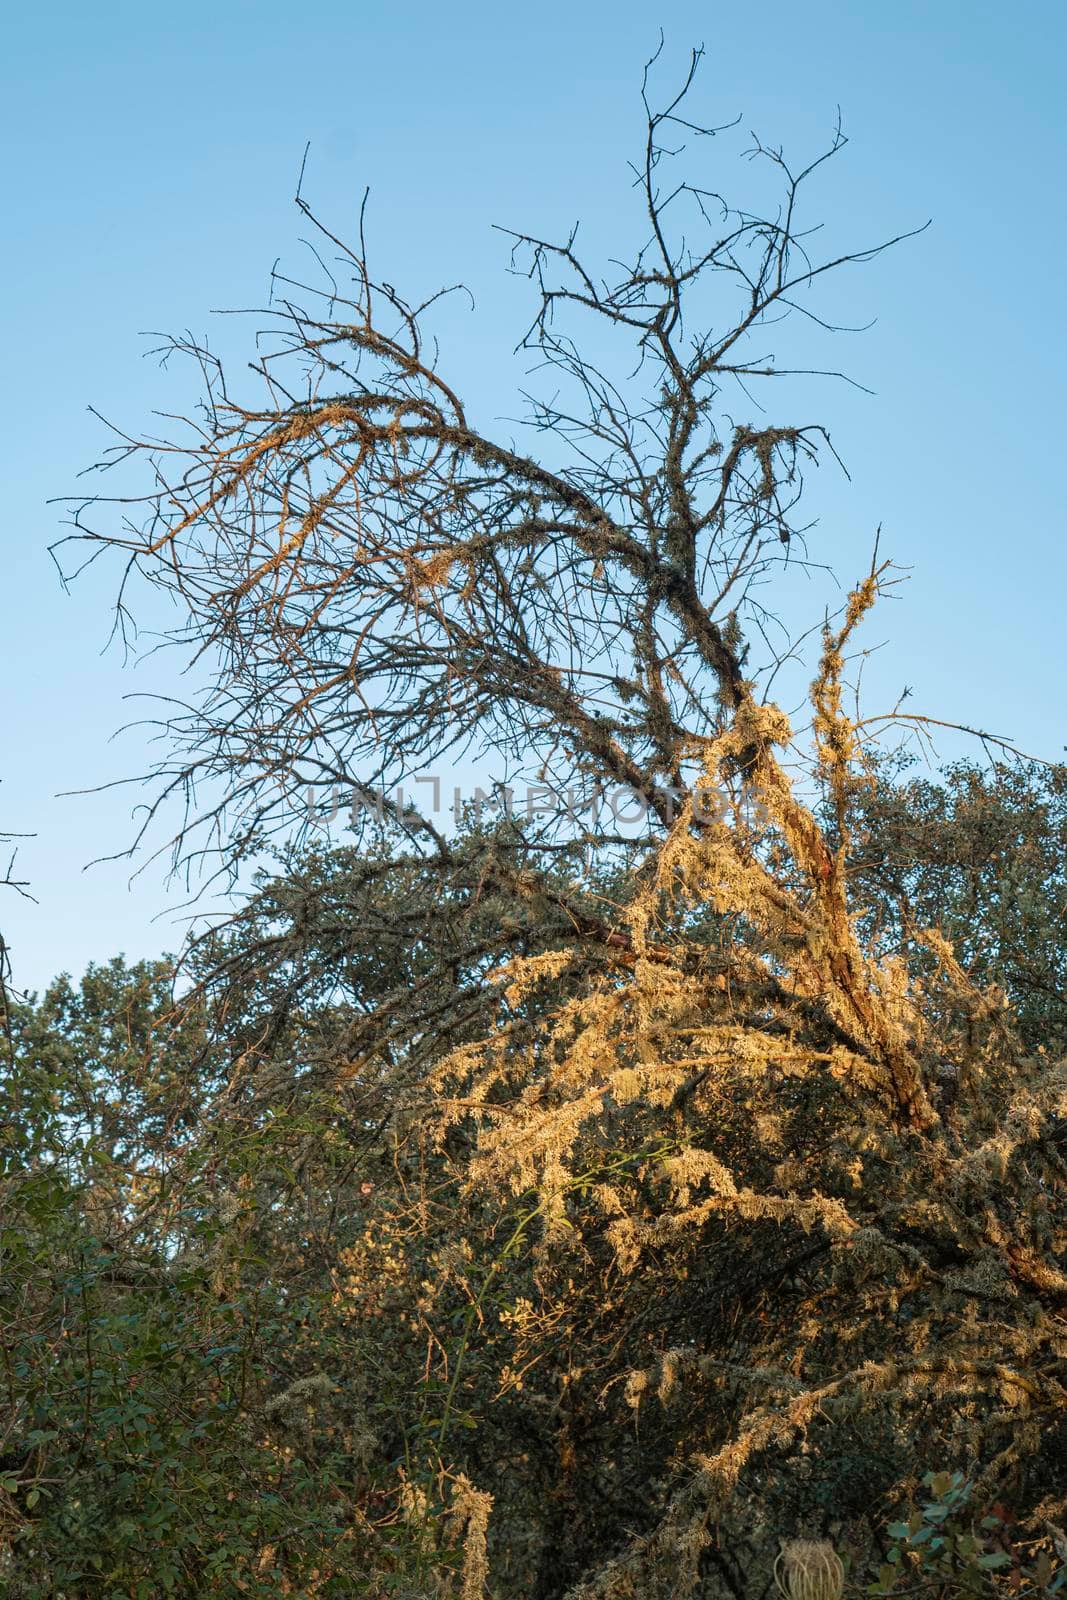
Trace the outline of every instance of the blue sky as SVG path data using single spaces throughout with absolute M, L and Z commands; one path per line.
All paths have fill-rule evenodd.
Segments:
M 234 323 L 216 330 L 209 310 L 264 303 L 272 261 L 301 268 L 304 227 L 291 204 L 302 151 L 312 141 L 306 192 L 324 219 L 345 232 L 369 182 L 371 243 L 382 274 L 413 293 L 462 279 L 475 293 L 476 313 L 456 315 L 448 358 L 484 417 L 515 415 L 519 368 L 510 353 L 529 303 L 492 223 L 557 234 L 581 215 L 593 244 L 609 244 L 629 201 L 625 165 L 640 141 L 639 73 L 663 26 L 665 84 L 696 42 L 708 50 L 693 108 L 717 123 L 733 117 L 800 156 L 822 148 L 839 104 L 850 143 L 815 195 L 832 236 L 863 244 L 932 218 L 927 234 L 852 276 L 833 303 L 846 321 L 877 317 L 873 330 L 831 351 L 875 396 L 829 387 L 817 399 L 853 477 L 819 485 L 816 549 L 849 580 L 868 562 L 874 527 L 912 579 L 874 623 L 870 700 L 884 705 L 907 683 L 920 710 L 989 728 L 1050 759 L 1067 745 L 1063 698 L 1067 545 L 1059 460 L 1064 426 L 1063 184 L 1067 141 L 1062 85 L 1067 8 L 1037 0 L 1010 7 L 959 3 L 698 5 L 542 4 L 538 7 L 240 3 L 174 7 L 46 4 L 7 13 L 3 41 L 5 380 L 0 389 L 7 497 L 0 582 L 5 736 L 0 752 L 0 829 L 28 831 L 17 862 L 40 904 L 2 895 L 0 917 L 21 987 L 115 954 L 155 954 L 180 942 L 182 898 L 152 866 L 129 886 L 130 862 L 84 867 L 129 842 L 137 792 L 125 787 L 72 799 L 57 794 L 135 775 L 151 756 L 143 731 L 108 740 L 137 710 L 124 695 L 180 687 L 165 660 L 131 668 L 107 644 L 115 569 L 93 573 L 64 593 L 46 548 L 63 530 L 49 497 L 78 492 L 76 476 L 109 442 L 89 405 L 136 433 L 189 395 L 180 375 L 161 372 L 141 331 L 192 329 L 237 348 Z M 716 175 L 743 201 L 745 171 L 730 157 Z

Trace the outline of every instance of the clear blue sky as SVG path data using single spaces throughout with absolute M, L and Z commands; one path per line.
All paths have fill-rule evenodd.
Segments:
M 888 642 L 877 658 L 870 698 L 885 702 L 907 682 L 921 710 L 986 726 L 1049 758 L 1067 744 L 1063 703 L 1067 555 L 1060 461 L 1065 420 L 1063 172 L 1067 169 L 1063 76 L 1067 7 L 1044 0 L 1014 4 L 766 0 L 759 8 L 692 3 L 382 4 L 219 0 L 176 7 L 100 2 L 12 8 L 4 21 L 1 101 L 5 123 L 3 440 L 6 495 L 0 599 L 4 659 L 0 829 L 35 831 L 18 858 L 40 906 L 3 894 L 0 915 L 22 987 L 123 951 L 131 958 L 177 946 L 182 928 L 158 868 L 128 887 L 128 863 L 82 868 L 130 839 L 130 790 L 61 801 L 56 792 L 135 774 L 148 758 L 143 733 L 107 740 L 132 713 L 122 696 L 141 688 L 176 689 L 165 663 L 130 671 L 106 645 L 114 569 L 63 593 L 45 548 L 61 529 L 47 497 L 76 491 L 75 476 L 108 442 L 88 405 L 135 431 L 186 393 L 148 358 L 140 330 L 212 330 L 210 308 L 263 303 L 272 260 L 300 266 L 302 225 L 290 203 L 305 141 L 312 146 L 306 194 L 343 231 L 370 182 L 372 244 L 382 275 L 414 291 L 464 279 L 478 307 L 458 328 L 453 359 L 483 415 L 515 415 L 513 345 L 527 305 L 492 223 L 559 232 L 580 215 L 605 243 L 627 195 L 625 165 L 640 135 L 640 66 L 665 28 L 668 73 L 697 41 L 709 52 L 695 105 L 717 122 L 734 117 L 798 155 L 822 146 L 839 103 L 851 145 L 817 194 L 834 234 L 864 243 L 933 217 L 928 234 L 852 277 L 839 303 L 846 317 L 878 316 L 875 329 L 833 354 L 877 396 L 827 390 L 824 410 L 854 479 L 822 492 L 817 546 L 850 579 L 863 564 L 880 521 L 884 551 L 914 570 L 910 584 L 874 627 Z

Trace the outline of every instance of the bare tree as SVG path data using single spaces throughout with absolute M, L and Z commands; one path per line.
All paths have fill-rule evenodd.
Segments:
M 895 240 L 819 258 L 801 208 L 808 179 L 846 143 L 839 126 L 822 154 L 798 170 L 757 140 L 748 152 L 779 179 L 780 203 L 770 216 L 734 208 L 706 184 L 668 176 L 687 143 L 702 150 L 725 133 L 683 114 L 701 53 L 695 51 L 679 94 L 655 111 L 644 72 L 647 139 L 634 179 L 644 239 L 626 264 L 599 271 L 580 254 L 575 231 L 560 243 L 511 233 L 512 266 L 532 280 L 537 310 L 523 342 L 552 397 L 528 396 L 527 447 L 477 429 L 427 341 L 434 298 L 414 305 L 371 273 L 362 223 L 354 248 L 335 238 L 298 194 L 297 205 L 337 256 L 319 289 L 279 275 L 252 367 L 264 386 L 259 401 L 243 398 L 208 348 L 186 337 L 164 347 L 198 362 L 204 381 L 202 405 L 176 441 L 121 439 L 105 464 L 147 457 L 155 485 L 139 500 L 97 498 L 77 510 L 75 537 L 124 552 L 133 571 L 176 599 L 182 621 L 174 639 L 211 665 L 212 680 L 201 697 L 163 712 L 168 751 L 151 814 L 171 794 L 185 800 L 174 853 L 186 865 L 202 854 L 229 868 L 340 785 L 398 785 L 450 751 L 550 771 L 556 791 L 622 783 L 648 797 L 650 832 L 662 837 L 698 752 L 770 678 L 790 648 L 762 587 L 780 567 L 807 559 L 798 507 L 805 471 L 830 441 L 820 423 L 736 423 L 730 406 L 759 410 L 752 390 L 790 372 L 767 349 L 772 330 L 795 315 L 824 324 L 810 293 L 830 272 L 871 259 Z M 432 820 L 410 809 L 394 818 L 420 847 L 444 847 Z M 605 356 L 591 360 L 581 331 L 590 321 Z M 118 618 L 126 626 L 130 591 L 124 586 Z

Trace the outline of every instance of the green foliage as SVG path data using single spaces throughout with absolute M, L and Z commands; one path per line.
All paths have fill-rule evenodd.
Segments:
M 219 1089 L 218 1064 L 196 1006 L 175 1011 L 166 967 L 113 964 L 89 972 L 78 988 L 61 979 L 38 1004 L 15 1015 L 16 1070 L 4 1076 L 0 1299 L 5 1417 L 0 1443 L 0 1585 L 15 1600 L 110 1596 L 274 1595 L 308 1585 L 323 1596 L 364 1592 L 368 1545 L 376 1546 L 375 1566 L 400 1581 L 425 1560 L 419 1531 L 395 1520 L 396 1471 L 370 1471 L 368 1450 L 400 1398 L 385 1360 L 356 1326 L 332 1316 L 329 1271 L 308 1269 L 308 1219 L 291 1203 L 291 1153 L 307 1124 L 279 1107 L 257 1127 L 209 1128 L 208 1094 Z
M 999 985 L 1010 998 L 1020 1032 L 1030 1048 L 1058 1054 L 1067 1049 L 1067 768 L 1028 763 L 981 765 L 960 760 L 936 778 L 916 775 L 913 762 L 899 758 L 874 765 L 874 784 L 858 781 L 852 789 L 854 844 L 850 864 L 858 899 L 866 903 L 865 934 L 883 946 L 922 960 L 911 938 L 916 927 L 939 926 L 978 983 Z
M 923 1480 L 930 1496 L 903 1521 L 891 1522 L 886 1530 L 890 1543 L 876 1581 L 868 1585 L 867 1594 L 878 1596 L 902 1595 L 929 1588 L 945 1597 L 998 1595 L 1052 1597 L 1067 1587 L 1067 1539 L 1056 1529 L 1043 1539 L 1024 1539 L 1013 1526 L 1009 1512 L 998 1502 L 979 1515 L 973 1504 L 973 1483 L 961 1472 L 926 1473 Z

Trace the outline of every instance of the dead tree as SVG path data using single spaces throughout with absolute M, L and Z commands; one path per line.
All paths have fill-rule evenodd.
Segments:
M 799 508 L 804 472 L 831 443 L 819 422 L 735 421 L 761 412 L 757 386 L 777 393 L 788 370 L 767 348 L 793 316 L 828 324 L 813 293 L 830 273 L 873 258 L 896 240 L 820 258 L 801 208 L 809 178 L 846 144 L 839 126 L 823 154 L 795 171 L 779 150 L 754 142 L 748 152 L 779 179 L 780 203 L 770 216 L 732 207 L 706 182 L 670 176 L 683 151 L 714 153 L 727 132 L 685 116 L 699 51 L 679 92 L 663 110 L 653 110 L 645 71 L 646 140 L 634 177 L 642 240 L 624 265 L 599 270 L 580 255 L 575 230 L 560 243 L 512 233 L 512 268 L 529 276 L 538 304 L 523 344 L 553 396 L 530 397 L 523 445 L 475 428 L 427 339 L 436 297 L 414 305 L 371 273 L 361 217 L 358 244 L 342 244 L 299 198 L 296 203 L 337 257 L 318 289 L 279 275 L 251 368 L 263 385 L 257 402 L 201 343 L 174 338 L 166 348 L 200 364 L 202 404 L 175 441 L 122 438 L 104 462 L 148 461 L 154 481 L 143 497 L 98 497 L 76 510 L 73 538 L 125 554 L 129 569 L 177 601 L 176 643 L 210 668 L 210 682 L 191 703 L 163 708 L 166 750 L 149 816 L 176 794 L 185 805 L 174 843 L 176 861 L 232 866 L 341 788 L 407 784 L 450 752 L 550 773 L 557 794 L 626 785 L 646 800 L 648 833 L 662 838 L 704 743 L 721 733 L 787 654 L 768 583 L 783 566 L 808 559 Z M 393 819 L 419 849 L 445 848 L 431 817 L 410 808 Z M 599 364 L 582 351 L 589 322 L 607 356 Z M 117 616 L 125 628 L 133 590 L 124 585 Z M 538 834 L 547 852 L 559 839 L 550 822 Z

